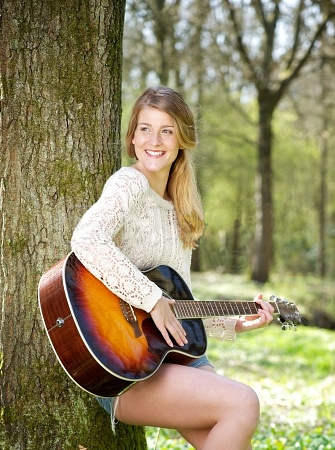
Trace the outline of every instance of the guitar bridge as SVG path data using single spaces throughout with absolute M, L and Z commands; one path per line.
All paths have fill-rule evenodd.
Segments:
M 143 334 L 140 328 L 135 314 L 131 305 L 121 299 L 119 299 L 121 309 L 124 316 L 127 321 L 132 327 L 136 338 L 140 337 Z

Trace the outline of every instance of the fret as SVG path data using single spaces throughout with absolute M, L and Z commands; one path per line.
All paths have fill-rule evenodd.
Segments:
M 185 302 L 179 302 L 175 304 L 176 309 L 178 306 L 179 314 L 181 318 L 189 316 L 188 315 L 188 310 L 186 309 L 187 303 Z
M 209 300 L 176 300 L 175 304 L 172 306 L 177 318 L 182 319 L 202 318 L 211 317 L 228 316 L 232 317 L 241 316 L 257 315 L 259 306 L 256 302 L 242 301 L 231 301 Z M 275 308 L 275 314 L 279 313 L 278 307 L 276 302 L 268 302 Z
M 249 302 L 243 302 L 242 305 L 243 310 L 241 315 L 250 315 L 257 314 L 257 304 Z
M 208 312 L 214 314 L 212 315 L 217 315 L 217 304 L 216 306 L 215 302 L 209 302 L 208 306 L 209 306 Z
M 226 314 L 232 316 L 234 316 L 239 315 L 239 311 L 236 305 L 236 302 L 224 302 L 225 308 L 227 312 Z
M 177 312 L 176 315 L 179 318 L 185 318 L 189 316 L 188 308 L 187 308 L 189 301 L 176 301 L 176 302 L 173 306 L 174 310 Z
M 189 310 L 192 316 L 192 317 L 196 317 L 198 313 L 197 308 L 195 303 L 197 302 L 189 302 Z
M 239 312 L 239 315 L 242 316 L 250 314 L 250 308 L 248 302 L 242 302 L 238 304 L 237 303 L 237 308 Z
M 213 311 L 214 311 L 217 313 L 214 315 L 219 316 L 220 312 L 219 304 L 216 302 L 211 302 L 213 305 Z

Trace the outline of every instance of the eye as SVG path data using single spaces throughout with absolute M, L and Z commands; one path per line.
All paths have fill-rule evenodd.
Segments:
M 163 129 L 162 132 L 166 134 L 173 134 L 173 131 L 170 129 Z
M 140 131 L 147 132 L 145 131 L 150 131 L 149 128 L 150 127 L 144 126 L 140 126 Z

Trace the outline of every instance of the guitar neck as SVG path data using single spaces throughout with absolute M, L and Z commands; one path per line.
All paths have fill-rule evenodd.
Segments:
M 178 319 L 187 319 L 204 318 L 228 316 L 232 317 L 237 316 L 242 316 L 257 315 L 260 307 L 258 303 L 251 301 L 236 301 L 228 300 L 230 301 L 210 300 L 176 300 L 173 306 L 174 313 Z M 279 314 L 278 306 L 276 302 L 268 302 L 274 307 L 274 314 Z

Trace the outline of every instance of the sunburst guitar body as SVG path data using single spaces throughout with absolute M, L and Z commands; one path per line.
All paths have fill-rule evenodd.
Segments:
M 176 344 L 172 347 L 168 346 L 148 313 L 141 309 L 133 308 L 114 294 L 99 280 L 89 272 L 72 252 L 67 257 L 57 263 L 42 276 L 38 288 L 39 305 L 44 325 L 53 349 L 60 363 L 71 379 L 83 389 L 96 396 L 110 397 L 119 395 L 136 382 L 145 380 L 154 374 L 163 363 L 187 364 L 195 358 L 201 357 L 206 351 L 207 341 L 202 319 L 206 317 L 252 315 L 257 314 L 258 305 L 253 302 L 237 301 L 195 301 L 187 285 L 174 269 L 162 265 L 145 272 L 146 276 L 160 287 L 165 295 L 176 300 L 172 308 L 186 332 L 188 343 L 182 347 Z M 295 326 L 300 320 L 300 316 L 295 306 L 285 300 L 275 298 L 272 303 L 283 324 L 283 328 Z

